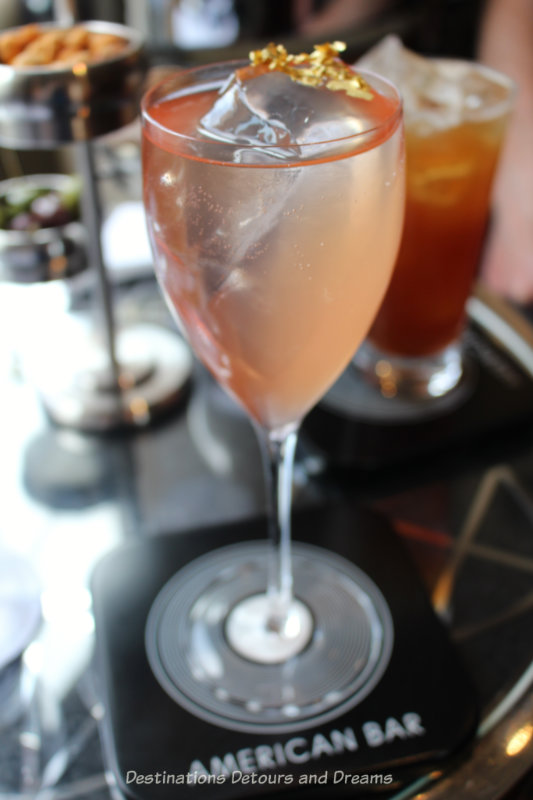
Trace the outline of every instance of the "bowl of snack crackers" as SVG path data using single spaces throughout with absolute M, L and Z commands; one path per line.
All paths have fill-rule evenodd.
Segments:
M 136 118 L 145 72 L 145 62 L 142 36 L 136 31 L 123 25 L 101 21 L 91 21 L 64 28 L 56 24 L 31 24 L 7 30 L 0 34 L 0 146 L 18 149 L 52 148 L 75 141 L 90 139 L 114 131 Z

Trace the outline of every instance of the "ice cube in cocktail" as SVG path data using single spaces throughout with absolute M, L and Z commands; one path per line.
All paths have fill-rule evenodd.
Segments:
M 364 103 L 358 103 L 356 109 L 353 97 L 348 96 L 345 92 L 317 92 L 316 87 L 303 85 L 292 80 L 289 75 L 282 72 L 262 72 L 250 76 L 249 71 L 245 69 L 236 73 L 198 125 L 198 130 L 201 134 L 226 143 L 259 146 L 257 150 L 243 148 L 234 155 L 235 160 L 250 159 L 252 163 L 260 163 L 262 158 L 294 159 L 298 154 L 297 145 L 307 145 L 307 158 L 326 150 L 330 156 L 333 150 L 333 141 L 346 139 L 364 130 L 368 111 Z M 337 150 L 342 153 L 343 142 L 339 141 Z

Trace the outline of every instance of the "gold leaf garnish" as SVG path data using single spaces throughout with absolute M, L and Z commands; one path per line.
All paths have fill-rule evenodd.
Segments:
M 288 54 L 284 46 L 271 43 L 261 50 L 251 51 L 249 55 L 252 66 L 263 67 L 273 71 L 280 71 L 286 74 L 293 80 L 308 86 L 324 87 L 334 91 L 345 91 L 349 96 L 369 100 L 373 97 L 372 91 L 366 81 L 339 58 L 339 54 L 346 50 L 346 43 L 338 41 L 315 45 L 312 53 L 301 53 L 297 55 Z

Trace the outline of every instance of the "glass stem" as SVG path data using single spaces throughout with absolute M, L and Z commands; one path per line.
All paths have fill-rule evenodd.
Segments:
M 267 596 L 269 600 L 269 616 L 265 623 L 270 630 L 280 633 L 284 630 L 293 596 L 293 579 L 291 561 L 291 511 L 293 468 L 298 432 L 298 423 L 276 430 L 267 430 L 256 424 L 256 429 L 262 453 L 266 485 L 267 507 L 270 541 L 270 560 L 268 568 Z

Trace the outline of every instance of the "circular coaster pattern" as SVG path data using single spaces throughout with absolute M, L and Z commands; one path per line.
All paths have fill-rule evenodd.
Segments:
M 393 645 L 393 623 L 386 601 L 378 588 L 368 576 L 344 558 L 318 547 L 300 543 L 293 544 L 294 595 L 309 609 L 314 621 L 314 629 L 307 645 L 296 655 L 281 663 L 256 663 L 240 655 L 230 646 L 226 633 L 226 617 L 239 602 L 266 589 L 269 542 L 249 542 L 221 548 L 196 559 L 173 576 L 156 597 L 148 617 L 145 634 L 147 656 L 154 675 L 169 696 L 192 714 L 213 724 L 238 731 L 271 734 L 305 729 L 333 719 L 359 703 L 377 685 L 389 662 Z

